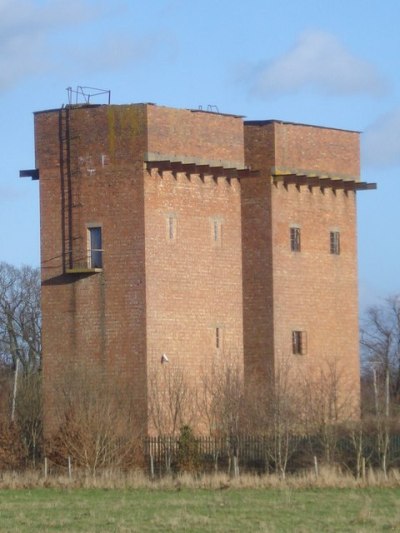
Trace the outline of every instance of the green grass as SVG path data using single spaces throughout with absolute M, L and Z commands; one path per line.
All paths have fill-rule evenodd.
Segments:
M 217 490 L 195 489 L 170 490 L 134 489 L 127 490 L 115 489 L 59 489 L 39 488 L 33 489 L 0 490 L 0 531 L 13 532 L 57 531 L 66 532 L 92 531 L 99 532 L 144 532 L 148 531 L 169 532 L 236 532 L 293 532 L 400 531 L 400 488 L 315 489 L 235 489 Z

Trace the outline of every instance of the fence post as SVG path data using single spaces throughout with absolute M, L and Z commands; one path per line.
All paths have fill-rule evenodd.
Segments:
M 72 457 L 68 456 L 68 471 L 69 479 L 72 479 L 72 465 L 71 458 Z
M 238 459 L 237 455 L 234 455 L 233 458 L 233 464 L 234 476 L 235 478 L 239 477 L 239 470 Z
M 47 457 L 45 457 L 44 460 L 44 475 L 45 479 L 47 479 L 48 473 L 48 464 Z
M 362 457 L 362 477 L 363 481 L 365 481 L 366 475 L 366 464 L 365 457 Z
M 314 455 L 314 464 L 315 476 L 317 479 L 319 474 L 318 469 L 318 463 L 317 456 Z
M 151 479 L 154 479 L 154 458 L 151 450 L 150 453 L 150 471 Z

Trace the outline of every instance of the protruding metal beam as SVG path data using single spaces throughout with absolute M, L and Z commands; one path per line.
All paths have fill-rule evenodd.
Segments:
M 20 170 L 19 175 L 20 178 L 29 177 L 31 177 L 32 180 L 39 180 L 39 169 L 30 169 L 28 170 Z

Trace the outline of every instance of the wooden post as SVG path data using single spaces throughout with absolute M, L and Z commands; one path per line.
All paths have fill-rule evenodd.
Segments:
M 68 471 L 69 479 L 72 479 L 72 467 L 71 458 L 72 457 L 68 456 Z
M 238 458 L 235 454 L 233 457 L 233 462 L 234 478 L 239 477 L 239 471 Z
M 318 461 L 316 456 L 314 456 L 314 464 L 315 476 L 317 480 L 319 474 L 318 469 Z
M 366 475 L 366 464 L 365 457 L 362 457 L 362 464 L 361 468 L 362 472 L 362 477 L 363 481 L 365 481 Z
M 48 473 L 48 461 L 46 456 L 44 459 L 44 475 L 45 479 L 47 479 Z
M 154 458 L 152 453 L 150 451 L 150 473 L 151 479 L 154 479 L 155 474 L 154 473 Z

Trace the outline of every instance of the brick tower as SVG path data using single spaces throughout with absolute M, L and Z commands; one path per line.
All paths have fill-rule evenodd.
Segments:
M 318 388 L 320 395 L 335 394 L 337 417 L 352 416 L 358 412 L 360 389 L 359 358 L 356 226 L 356 191 L 376 187 L 360 181 L 359 148 L 359 134 L 356 132 L 275 121 L 250 121 L 245 123 L 245 138 L 246 164 L 261 171 L 260 178 L 242 181 L 242 215 L 245 369 L 248 381 L 265 382 L 276 373 L 282 364 L 289 362 L 298 384 Z
M 324 362 L 343 367 L 353 392 L 352 406 L 359 404 L 359 366 L 357 320 L 357 284 L 355 210 L 355 190 L 371 187 L 359 181 L 359 135 L 353 132 L 270 121 L 245 122 L 238 116 L 194 110 L 178 110 L 147 104 L 126 105 L 70 105 L 64 108 L 35 113 L 36 177 L 40 177 L 43 355 L 46 430 L 53 428 L 59 391 L 66 371 L 82 364 L 129 391 L 140 422 L 147 431 L 149 370 L 167 359 L 170 365 L 179 365 L 195 385 L 215 359 L 233 355 L 244 370 L 246 382 L 263 386 L 275 372 L 279 361 L 288 356 L 305 377 L 314 375 Z
M 240 178 L 249 174 L 244 165 L 243 122 L 240 117 L 159 107 L 151 104 L 123 106 L 76 106 L 35 113 L 36 165 L 40 173 L 43 340 L 43 367 L 47 427 L 51 426 L 60 382 L 69 367 L 83 364 L 99 368 L 119 386 L 124 381 L 146 426 L 148 369 L 166 355 L 171 365 L 181 365 L 194 383 L 218 353 L 235 353 L 239 361 L 243 362 L 241 231 Z

